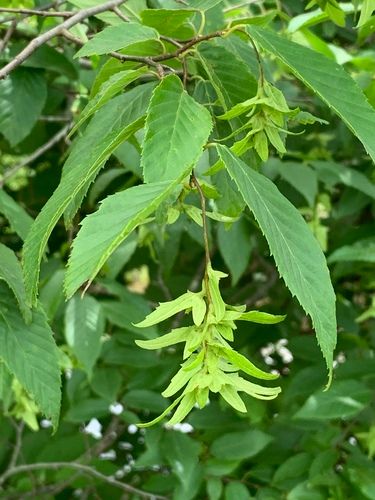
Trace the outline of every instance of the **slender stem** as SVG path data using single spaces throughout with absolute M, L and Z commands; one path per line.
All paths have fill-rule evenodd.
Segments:
M 8 179 L 12 177 L 22 168 L 26 166 L 33 161 L 50 149 L 67 135 L 71 126 L 70 122 L 69 124 L 62 128 L 58 133 L 51 137 L 49 141 L 40 147 L 27 157 L 13 167 L 12 167 L 4 173 L 3 177 L 0 181 L 0 190 Z
M 43 17 L 59 17 L 68 18 L 73 16 L 76 13 L 72 11 L 50 11 L 34 9 L 16 8 L 0 8 L 0 13 L 10 13 L 17 14 L 26 15 L 30 16 L 35 15 Z
M 24 472 L 39 470 L 59 470 L 63 468 L 67 468 L 74 469 L 86 474 L 97 478 L 106 483 L 125 491 L 139 496 L 143 498 L 152 499 L 159 499 L 164 500 L 166 497 L 146 492 L 125 483 L 123 483 L 110 476 L 106 476 L 92 467 L 75 462 L 49 462 L 45 463 L 34 463 L 16 466 L 6 471 L 0 478 L 0 485 L 4 483 L 9 478 L 14 475 Z
M 193 171 L 191 175 L 191 183 L 196 186 L 198 192 L 200 197 L 202 215 L 203 227 L 204 244 L 205 252 L 205 270 L 204 279 L 207 299 L 208 303 L 211 303 L 211 298 L 210 294 L 208 272 L 208 268 L 211 264 L 210 251 L 209 246 L 208 233 L 206 211 L 206 202 L 204 194 L 202 189 Z

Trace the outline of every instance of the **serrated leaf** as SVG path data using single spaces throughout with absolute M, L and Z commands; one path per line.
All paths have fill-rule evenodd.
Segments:
M 31 312 L 26 303 L 26 294 L 23 279 L 21 266 L 19 261 L 13 251 L 4 245 L 0 243 L 0 280 L 4 280 L 13 292 L 17 300 L 21 312 L 26 322 L 30 322 L 31 318 Z
M 104 333 L 105 327 L 105 322 L 100 303 L 90 296 L 82 297 L 75 296 L 68 302 L 65 312 L 65 336 L 67 343 L 70 347 L 90 379 L 91 377 L 93 368 L 101 350 L 101 338 Z
M 114 96 L 119 93 L 128 85 L 147 72 L 147 68 L 142 67 L 136 70 L 131 70 L 121 71 L 113 75 L 106 81 L 102 85 L 99 90 L 95 95 L 88 103 L 81 113 L 78 121 L 68 135 L 73 135 L 86 120 L 95 113 Z
M 194 166 L 199 157 L 212 129 L 212 120 L 209 112 L 185 92 L 179 78 L 173 74 L 165 77 L 155 90 L 151 99 L 146 121 L 145 133 L 141 163 L 145 182 L 155 182 L 163 180 L 174 180 L 189 168 Z
M 174 329 L 169 333 L 157 338 L 148 340 L 135 340 L 135 343 L 140 347 L 144 349 L 153 350 L 159 349 L 173 345 L 182 342 L 186 341 L 188 333 L 191 329 L 190 327 L 180 327 L 182 328 Z
M 12 230 L 14 230 L 21 239 L 24 240 L 33 222 L 33 218 L 22 208 L 22 206 L 18 203 L 2 189 L 0 191 L 0 213 L 7 219 Z
M 246 29 L 249 34 L 262 48 L 271 53 L 288 67 L 293 73 L 325 102 L 346 124 L 362 143 L 370 156 L 375 162 L 375 140 L 372 132 L 375 122 L 375 111 L 368 102 L 361 89 L 345 70 L 338 64 L 320 53 L 293 42 L 271 31 L 254 26 L 247 26 Z
M 34 310 L 31 323 L 26 324 L 20 314 L 15 300 L 4 284 L 1 288 L 0 301 L 1 308 L 0 319 L 0 355 L 9 370 L 18 380 L 35 401 L 42 413 L 52 420 L 53 425 L 56 430 L 59 416 L 61 395 L 60 382 L 60 371 L 58 364 L 57 348 L 53 338 L 53 334 L 41 309 Z
M 137 43 L 144 42 L 151 40 L 158 40 L 159 36 L 156 30 L 137 23 L 127 22 L 129 23 L 123 23 L 117 26 L 111 26 L 104 29 L 92 38 L 75 54 L 74 58 L 96 55 L 108 54 L 112 51 L 120 50 L 124 51 Z
M 252 376 L 264 380 L 273 380 L 278 378 L 278 375 L 265 372 L 257 367 L 252 363 L 244 356 L 236 351 L 226 347 L 220 347 L 224 357 L 239 369 Z
M 140 94 L 142 98 L 146 98 L 144 92 L 149 93 L 154 86 L 141 86 L 132 93 L 130 92 L 117 98 L 115 108 L 119 107 L 120 113 L 114 119 L 112 114 L 112 123 L 116 123 L 116 129 L 111 129 L 103 135 L 103 128 L 96 123 L 92 136 L 87 134 L 78 142 L 65 165 L 61 182 L 34 222 L 27 236 L 24 247 L 23 263 L 25 283 L 28 302 L 34 305 L 36 301 L 40 263 L 49 237 L 54 227 L 63 213 L 78 195 L 84 195 L 90 183 L 95 177 L 115 148 L 142 126 L 143 117 L 138 117 L 130 125 L 122 123 L 123 115 L 121 111 L 121 104 L 130 100 Z M 126 107 L 124 117 L 128 117 L 128 111 Z M 141 87 L 146 87 L 145 91 Z
M 239 316 L 238 320 L 248 321 L 261 324 L 275 324 L 283 321 L 286 317 L 286 315 L 275 315 L 259 311 L 248 311 Z
M 136 227 L 147 219 L 165 199 L 178 189 L 178 181 L 174 183 L 165 182 L 136 186 L 110 196 L 103 201 L 98 211 L 88 216 L 82 221 L 80 230 L 73 243 L 72 251 L 69 259 L 65 282 L 65 289 L 68 299 L 85 281 L 92 281 L 110 256 L 115 250 Z
M 335 296 L 332 286 L 325 258 L 319 245 L 300 214 L 294 206 L 282 195 L 271 181 L 251 168 L 231 153 L 229 149 L 223 146 L 217 146 L 220 155 L 243 197 L 258 222 L 261 229 L 267 240 L 279 271 L 289 289 L 312 319 L 318 341 L 327 364 L 330 378 L 332 374 L 333 358 L 333 353 L 336 343 L 336 331 Z
M 85 130 L 83 135 L 74 142 L 71 152 L 63 168 L 61 183 L 64 182 L 66 175 L 69 175 L 72 169 L 77 169 L 77 177 L 79 176 L 78 165 L 89 164 L 93 162 L 100 151 L 92 151 L 92 145 L 99 143 L 98 146 L 112 132 L 118 131 L 122 128 L 127 130 L 124 141 L 132 136 L 137 130 L 143 126 L 143 118 L 146 112 L 155 82 L 140 85 L 125 93 L 112 99 L 101 109 L 96 113 Z M 100 169 L 105 162 L 97 167 L 91 174 L 87 176 L 85 182 L 64 211 L 64 217 L 66 228 L 71 225 L 74 217 L 77 212 L 90 185 L 95 179 Z M 120 148 L 124 146 L 124 142 L 119 145 L 114 144 L 114 155 Z

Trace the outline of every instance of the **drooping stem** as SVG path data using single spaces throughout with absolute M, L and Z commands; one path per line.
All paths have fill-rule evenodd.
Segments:
M 205 265 L 206 263 L 205 270 L 204 279 L 206 291 L 208 302 L 211 302 L 210 294 L 209 289 L 209 285 L 208 272 L 207 274 L 208 267 L 211 263 L 209 244 L 208 235 L 207 221 L 206 212 L 206 200 L 202 188 L 195 175 L 194 170 L 191 175 L 191 184 L 195 186 L 197 189 L 200 199 L 202 215 L 203 229 L 203 233 L 205 253 Z

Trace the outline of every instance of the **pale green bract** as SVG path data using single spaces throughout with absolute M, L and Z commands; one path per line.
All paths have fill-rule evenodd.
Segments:
M 265 380 L 274 380 L 279 376 L 265 372 L 258 368 L 244 356 L 232 349 L 226 340 L 233 340 L 233 332 L 236 328 L 235 320 L 243 320 L 267 323 L 275 323 L 283 320 L 286 316 L 276 316 L 258 311 L 245 312 L 245 306 L 229 306 L 222 299 L 219 287 L 219 280 L 227 275 L 213 269 L 208 263 L 206 276 L 202 283 L 202 291 L 195 293 L 189 291 L 174 300 L 161 304 L 141 322 L 134 326 L 142 328 L 157 324 L 182 311 L 192 313 L 194 325 L 175 329 L 159 338 L 148 340 L 136 340 L 137 345 L 145 349 L 158 349 L 185 342 L 183 357 L 185 361 L 162 394 L 166 398 L 172 397 L 184 388 L 182 394 L 158 417 L 150 422 L 136 425 L 140 427 L 148 427 L 162 420 L 173 409 L 179 405 L 168 423 L 172 425 L 181 422 L 197 403 L 201 409 L 207 404 L 210 392 L 219 393 L 228 404 L 240 412 L 247 412 L 246 407 L 238 392 L 244 392 L 258 399 L 273 399 L 281 392 L 280 387 L 264 387 L 250 382 L 239 376 L 238 371 L 242 370 L 248 375 Z

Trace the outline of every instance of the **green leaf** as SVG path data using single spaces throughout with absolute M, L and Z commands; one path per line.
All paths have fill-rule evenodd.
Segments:
M 43 71 L 23 68 L 18 68 L 6 78 L 0 81 L 0 131 L 8 141 L 11 146 L 15 146 L 28 136 L 39 117 L 46 101 L 47 95 L 47 85 L 45 76 Z
M 163 180 L 174 180 L 189 168 L 193 167 L 197 161 L 208 138 L 212 128 L 212 120 L 209 112 L 185 92 L 179 78 L 173 74 L 165 77 L 155 90 L 151 99 L 146 121 L 146 127 L 141 164 L 145 182 L 155 182 Z
M 169 425 L 174 425 L 178 423 L 181 423 L 184 419 L 190 412 L 193 408 L 196 402 L 196 400 L 194 392 L 189 392 L 184 395 L 180 403 L 175 412 L 168 422 Z
M 209 43 L 204 43 L 199 45 L 198 55 L 204 69 L 216 92 L 221 106 L 226 110 L 236 104 L 244 101 L 255 95 L 257 91 L 257 82 L 246 64 L 234 53 L 221 46 L 214 46 Z
M 5 286 L 1 286 L 0 299 L 1 312 L 0 317 L 0 355 L 9 370 L 18 380 L 35 401 L 42 413 L 52 420 L 52 424 L 56 430 L 59 416 L 61 394 L 60 385 L 60 371 L 58 365 L 57 348 L 54 341 L 52 332 L 41 309 L 34 310 L 30 324 L 26 324 L 20 315 L 15 300 Z
M 329 185 L 336 185 L 337 183 L 341 183 L 349 187 L 351 187 L 365 194 L 375 200 L 375 184 L 362 173 L 354 169 L 332 161 L 314 161 L 310 163 L 317 172 L 319 179 L 321 179 Z
M 266 447 L 273 439 L 270 435 L 264 433 L 258 430 L 248 430 L 250 431 L 238 432 L 234 432 L 225 434 L 214 440 L 211 446 L 211 453 L 216 457 L 227 460 L 242 460 L 250 458 L 256 455 Z
M 375 112 L 359 87 L 346 71 L 339 64 L 319 53 L 291 41 L 273 32 L 254 26 L 247 26 L 246 29 L 250 36 L 264 49 L 272 54 L 289 68 L 293 73 L 325 102 L 346 124 L 362 143 L 370 156 L 375 162 L 375 140 L 372 132 L 375 121 Z
M 108 109 L 112 112 L 117 109 L 119 112 L 115 120 L 112 113 L 105 114 L 116 126 L 115 130 L 110 129 L 103 134 L 104 121 L 100 124 L 100 117 L 98 113 L 98 122 L 90 124 L 92 135 L 87 132 L 77 143 L 65 165 L 61 182 L 34 222 L 26 238 L 23 257 L 25 284 L 27 292 L 27 300 L 34 305 L 36 298 L 40 263 L 49 237 L 54 227 L 69 204 L 74 201 L 76 196 L 83 196 L 92 181 L 116 147 L 142 126 L 142 115 L 135 117 L 133 122 L 125 125 L 121 120 L 133 116 L 131 99 L 137 101 L 138 96 L 143 103 L 153 88 L 153 84 L 142 86 L 116 99 L 114 107 L 110 105 Z M 123 110 L 122 104 L 127 104 Z
M 14 230 L 21 239 L 24 240 L 33 222 L 32 218 L 22 207 L 19 203 L 18 203 L 2 189 L 0 189 L 0 213 L 5 216 L 9 223 L 12 230 Z
M 339 248 L 330 254 L 328 258 L 328 263 L 341 262 L 346 262 L 350 261 L 354 262 L 359 261 L 375 263 L 375 238 L 371 237 L 361 240 L 357 241 L 351 245 L 346 245 Z
M 128 70 L 119 72 L 111 76 L 107 81 L 103 83 L 95 97 L 91 99 L 81 113 L 78 121 L 70 133 L 70 135 L 74 134 L 83 123 L 114 96 L 119 93 L 128 85 L 147 72 L 147 68 L 142 67 L 136 70 Z
M 253 497 L 251 497 L 247 488 L 244 484 L 238 481 L 231 481 L 226 485 L 225 489 L 225 493 L 224 496 L 225 500 L 249 500 Z
M 275 315 L 259 311 L 248 311 L 239 316 L 238 320 L 248 321 L 261 324 L 273 324 L 281 322 L 286 318 L 286 315 Z
M 26 303 L 26 294 L 23 279 L 21 266 L 19 261 L 13 251 L 4 245 L 0 243 L 0 280 L 4 280 L 12 290 L 17 300 L 21 312 L 26 322 L 31 322 L 31 312 Z
M 331 387 L 330 391 L 324 392 L 320 390 L 310 396 L 301 408 L 293 417 L 297 419 L 316 420 L 343 419 L 354 416 L 360 412 L 370 403 L 372 396 L 372 391 L 362 383 L 355 380 L 345 380 L 335 382 Z
M 189 39 L 194 36 L 194 27 L 186 22 L 195 14 L 194 10 L 151 9 L 147 9 L 141 12 L 141 16 L 142 24 L 154 28 L 162 35 L 183 40 Z
M 186 341 L 188 332 L 192 329 L 189 327 L 181 327 L 183 328 L 174 329 L 169 333 L 157 338 L 144 341 L 145 340 L 135 340 L 135 342 L 139 347 L 150 350 L 160 349 L 166 347 L 182 342 Z
M 306 165 L 293 162 L 283 162 L 275 160 L 277 161 L 271 165 L 277 167 L 277 170 L 281 177 L 298 191 L 299 191 L 307 201 L 310 207 L 314 206 L 316 197 L 318 192 L 318 182 L 316 172 Z
M 250 237 L 249 231 L 245 220 L 242 219 L 232 224 L 229 229 L 225 228 L 224 224 L 220 224 L 218 230 L 218 244 L 220 252 L 230 272 L 232 281 L 232 286 L 235 286 L 247 268 L 253 247 Z
M 336 336 L 335 297 L 324 255 L 319 245 L 302 217 L 295 207 L 281 194 L 270 180 L 253 170 L 243 162 L 232 154 L 229 149 L 223 146 L 219 146 L 218 151 L 228 170 L 235 181 L 244 199 L 257 220 L 262 231 L 266 238 L 279 271 L 289 289 L 296 297 L 306 312 L 311 316 L 318 340 L 329 371 L 329 378 L 331 378 L 333 363 L 333 353 L 336 343 Z
M 199 10 L 208 10 L 212 8 L 221 3 L 222 3 L 223 0 L 188 0 L 187 4 L 188 3 L 189 7 Z
M 65 311 L 65 339 L 85 371 L 91 379 L 93 368 L 100 353 L 101 349 L 101 338 L 105 330 L 105 322 L 100 303 L 93 298 L 89 296 L 81 298 L 75 295 L 69 302 Z
M 225 278 L 227 275 L 219 271 L 213 270 L 210 263 L 209 263 L 207 267 L 208 284 L 209 290 L 210 298 L 212 302 L 214 314 L 215 314 L 216 322 L 220 322 L 223 318 L 225 314 L 226 306 L 222 298 L 220 291 L 219 282 L 221 278 Z
M 111 152 L 115 154 L 118 149 L 124 145 L 124 141 L 131 137 L 135 132 L 143 126 L 143 121 L 155 83 L 140 85 L 120 96 L 114 98 L 95 114 L 82 137 L 76 139 L 71 152 L 67 160 L 64 164 L 61 183 L 70 175 L 71 170 L 75 170 L 77 178 L 80 171 L 84 171 L 83 165 L 89 165 L 96 160 L 101 150 L 101 145 L 112 132 L 116 136 L 116 129 L 120 139 L 119 144 L 114 143 Z M 70 226 L 90 185 L 95 179 L 100 169 L 104 164 L 107 158 L 86 177 L 82 186 L 64 211 L 65 226 Z M 93 150 L 92 145 L 98 143 L 98 151 Z M 123 139 L 120 137 L 124 133 Z
M 223 484 L 220 478 L 214 477 L 209 477 L 206 482 L 206 489 L 207 495 L 209 500 L 220 500 L 222 494 L 223 488 Z
M 159 36 L 156 30 L 140 24 L 131 22 L 127 23 L 123 23 L 117 26 L 111 26 L 104 29 L 97 34 L 92 38 L 75 54 L 75 58 L 96 55 L 107 54 L 112 51 L 122 50 L 123 52 L 130 48 L 137 43 L 144 42 L 151 40 L 158 40 Z
M 86 217 L 81 224 L 81 228 L 73 243 L 72 251 L 69 259 L 65 282 L 65 291 L 68 298 L 86 281 L 92 281 L 109 257 L 122 242 L 136 227 L 144 222 L 158 207 L 163 201 L 176 191 L 178 181 L 173 183 L 165 182 L 137 186 L 107 197 L 100 206 L 98 211 Z

